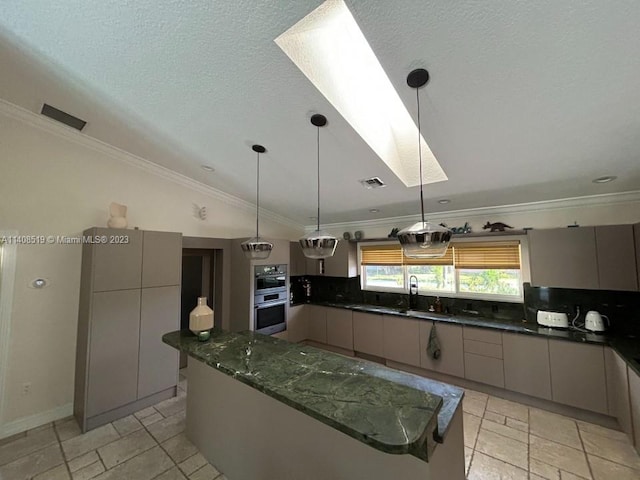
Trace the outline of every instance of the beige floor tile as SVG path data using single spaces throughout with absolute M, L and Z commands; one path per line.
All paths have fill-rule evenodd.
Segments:
M 535 474 L 531 473 L 529 475 L 529 479 L 532 480 L 547 480 L 543 477 L 541 477 Z
M 582 444 L 578 433 L 578 429 L 575 421 L 567 417 L 542 410 L 530 408 L 530 420 L 529 425 L 531 434 L 578 449 L 582 450 Z
M 97 477 L 96 480 L 150 480 L 163 473 L 174 466 L 173 462 L 159 446 L 157 446 L 137 456 L 132 458 L 110 470 L 108 470 Z
M 139 430 L 131 434 L 109 444 L 98 449 L 98 454 L 102 460 L 107 470 L 108 470 L 145 451 L 157 445 L 153 438 L 149 434 L 146 430 Z
M 473 449 L 471 448 L 465 447 L 465 475 L 469 474 L 468 473 L 472 458 L 473 454 Z
M 470 399 L 484 402 L 485 403 L 487 402 L 489 395 L 485 393 L 476 391 L 471 389 L 465 389 L 464 392 L 464 399 Z
M 480 418 L 474 415 L 463 412 L 464 439 L 464 445 L 471 448 L 475 448 L 475 446 L 481 422 Z
M 211 465 L 207 464 L 192 474 L 189 478 L 192 480 L 213 480 L 220 476 L 221 473 Z
M 630 468 L 589 454 L 588 457 L 592 470 L 594 480 L 636 480 L 640 479 L 640 471 L 635 469 Z
M 174 467 L 172 468 L 155 479 L 153 480 L 186 480 L 187 477 L 184 476 L 182 472 L 177 468 L 179 467 Z
M 72 473 L 73 480 L 88 480 L 93 479 L 105 471 L 105 467 L 101 461 L 97 461 L 80 469 Z
M 503 425 L 506 424 L 506 417 L 503 415 L 498 414 L 487 410 L 485 410 L 484 419 L 486 419 L 492 422 Z
M 495 458 L 527 470 L 528 468 L 528 444 L 520 442 L 481 428 L 477 440 L 475 450 Z
M 64 459 L 59 445 L 57 443 L 17 459 L 1 467 L 0 468 L 0 479 L 15 480 L 25 480 L 64 464 Z
M 142 424 L 146 427 L 161 420 L 163 420 L 164 417 L 158 412 L 154 412 L 154 413 L 141 419 L 140 420 Z
M 610 438 L 584 431 L 581 434 L 586 452 L 626 466 L 640 470 L 640 456 L 626 439 L 624 441 L 614 440 Z
M 534 435 L 530 435 L 530 453 L 531 457 L 542 462 L 556 467 L 562 470 L 588 478 L 590 475 L 584 452 Z
M 81 431 L 75 418 L 71 417 L 71 419 L 63 423 L 56 424 L 55 428 L 61 443 L 62 442 L 77 436 L 81 434 Z
M 13 442 L 20 439 L 21 438 L 26 437 L 26 432 L 22 432 L 0 439 L 0 447 Z
M 53 428 L 53 422 L 49 422 L 44 424 L 37 427 L 31 429 L 27 431 L 27 435 L 31 435 L 35 433 L 39 432 L 43 430 Z
M 561 480 L 585 480 L 584 477 L 581 477 L 568 472 L 562 471 L 561 470 L 560 475 Z M 586 480 L 590 480 L 593 478 L 591 477 L 590 477 Z
M 107 424 L 83 434 L 62 442 L 62 448 L 68 461 L 93 450 L 97 449 L 120 438 L 117 432 L 111 424 Z
M 143 426 L 137 418 L 133 415 L 129 415 L 129 416 L 119 419 L 113 422 L 112 423 L 117 432 L 122 436 L 125 436 L 143 428 Z
M 205 465 L 207 461 L 199 452 L 179 464 L 178 466 L 182 472 L 186 475 L 190 475 Z
M 523 432 L 504 425 L 489 421 L 486 418 L 482 420 L 481 429 L 485 429 L 523 443 L 528 444 L 528 433 Z
M 578 429 L 582 432 L 586 432 L 606 437 L 611 439 L 625 442 L 629 442 L 629 438 L 626 433 L 618 430 L 614 430 L 597 425 L 577 420 L 576 422 Z
M 70 480 L 70 476 L 68 471 L 66 465 L 63 464 L 33 477 L 33 480 Z
M 149 425 L 147 428 L 153 437 L 160 443 L 184 431 L 185 427 L 185 413 L 182 412 Z
M 32 453 L 51 445 L 57 444 L 57 439 L 53 429 L 46 429 L 28 436 L 26 435 L 20 436 L 11 442 L 0 447 L 0 466 L 7 464 L 24 456 Z
M 178 413 L 185 411 L 186 407 L 186 396 L 180 395 L 166 400 L 155 405 L 156 410 L 161 413 L 165 417 L 169 417 Z
M 499 398 L 490 396 L 487 403 L 487 410 L 496 413 L 524 422 L 528 422 L 528 407 L 524 405 Z
M 485 411 L 486 405 L 486 400 L 480 400 L 472 398 L 463 398 L 463 412 L 475 415 L 479 417 L 483 417 Z
M 506 418 L 506 425 L 517 430 L 519 430 L 525 432 L 529 432 L 529 427 L 528 423 L 527 423 L 507 417 Z
M 178 387 L 178 388 L 184 391 L 184 392 L 188 392 L 187 380 L 186 378 L 182 378 L 179 380 Z
M 181 433 L 165 441 L 161 445 L 174 462 L 179 463 L 197 453 L 197 449 L 186 437 L 184 433 Z
M 469 471 L 468 480 L 528 480 L 528 475 L 527 471 L 488 456 L 476 451 L 473 456 L 473 459 Z
M 533 458 L 530 458 L 529 469 L 530 472 L 548 480 L 560 480 L 560 473 L 559 469 L 555 467 L 542 462 Z
M 139 411 L 134 413 L 134 416 L 140 420 L 144 418 L 154 414 L 157 413 L 157 412 L 153 406 L 151 406 Z
M 94 450 L 72 460 L 68 462 L 69 469 L 72 473 L 80 469 L 96 462 L 100 460 L 98 456 L 96 451 Z

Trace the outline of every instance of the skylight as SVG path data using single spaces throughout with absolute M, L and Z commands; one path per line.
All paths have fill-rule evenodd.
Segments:
M 275 42 L 315 86 L 352 126 L 361 137 L 407 187 L 419 185 L 420 181 L 416 140 L 418 129 L 343 0 L 328 0 L 278 37 Z M 423 157 L 423 183 L 433 183 L 448 179 L 423 137 L 420 138 Z

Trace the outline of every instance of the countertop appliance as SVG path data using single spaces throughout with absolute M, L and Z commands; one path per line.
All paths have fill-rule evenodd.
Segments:
M 254 314 L 253 323 L 254 331 L 267 335 L 271 335 L 286 330 L 286 306 L 288 301 L 287 288 L 287 265 L 263 265 L 265 266 L 254 266 L 255 278 L 254 301 Z
M 601 315 L 598 311 L 588 311 L 585 317 L 585 329 L 594 332 L 604 332 L 606 329 L 605 324 L 603 319 L 610 320 L 605 315 Z
M 537 313 L 537 323 L 542 326 L 556 328 L 568 328 L 569 324 L 568 317 L 566 313 L 555 312 L 540 310 Z

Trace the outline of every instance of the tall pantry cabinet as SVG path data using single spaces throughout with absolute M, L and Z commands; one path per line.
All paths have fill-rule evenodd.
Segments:
M 175 395 L 178 376 L 178 352 L 160 341 L 164 333 L 179 329 L 180 318 L 182 234 L 178 233 L 111 229 L 94 227 L 83 232 L 86 238 L 106 238 L 106 243 L 83 243 L 78 332 L 77 339 L 74 414 L 83 432 L 122 417 Z

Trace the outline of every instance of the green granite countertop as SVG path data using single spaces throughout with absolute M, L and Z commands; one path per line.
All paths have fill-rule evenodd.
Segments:
M 307 346 L 302 346 L 271 337 L 251 332 L 232 333 L 213 330 L 210 340 L 201 343 L 190 331 L 184 330 L 164 334 L 163 342 L 212 367 L 356 439 L 384 452 L 395 454 L 411 454 L 427 462 L 463 396 L 461 389 L 375 364 L 342 356 Z

